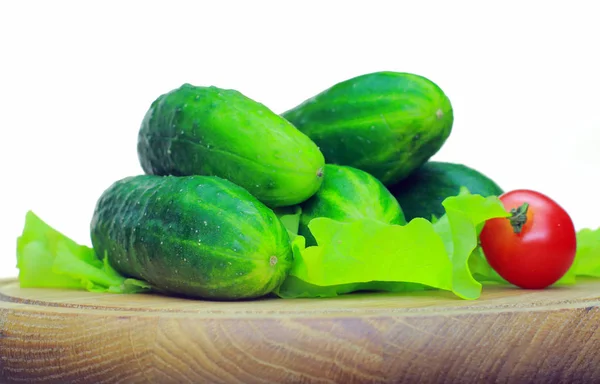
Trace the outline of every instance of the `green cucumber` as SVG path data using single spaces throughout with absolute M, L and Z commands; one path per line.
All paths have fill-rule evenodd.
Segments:
M 193 176 L 183 177 L 171 176 L 139 175 L 119 180 L 106 189 L 98 200 L 91 224 L 91 237 L 93 247 L 99 258 L 106 254 L 111 265 L 121 274 L 148 282 L 159 290 L 172 294 L 206 299 L 229 300 L 257 298 L 268 294 L 281 284 L 291 268 L 292 256 L 289 236 L 274 212 L 259 201 L 246 190 L 230 181 L 213 176 Z
M 402 209 L 394 197 L 384 185 L 376 178 L 366 172 L 352 167 L 327 164 L 325 168 L 325 177 L 320 189 L 309 199 L 300 205 L 301 213 L 298 233 L 306 238 L 306 246 L 316 245 L 316 241 L 310 231 L 308 225 L 313 218 L 325 217 L 344 222 L 367 218 L 391 224 L 397 224 L 401 225 L 406 223 Z
M 213 175 L 229 180 L 246 189 L 270 208 L 293 205 L 302 202 L 314 194 L 322 182 L 324 158 L 315 143 L 286 120 L 263 105 L 234 90 L 196 86 L 185 84 L 180 87 L 160 96 L 152 103 L 143 120 L 138 137 L 138 155 L 142 168 L 146 174 L 163 175 Z
M 351 166 L 368 172 L 387 185 L 399 182 L 439 151 L 451 133 L 453 122 L 453 109 L 449 99 L 438 85 L 426 78 L 415 74 L 395 72 L 376 72 L 355 77 L 339 83 L 283 113 L 282 116 L 311 138 L 321 149 L 327 163 Z
M 446 197 L 459 195 L 461 187 L 465 187 L 473 194 L 479 194 L 485 197 L 501 195 L 504 191 L 497 183 L 482 173 L 463 164 L 444 162 L 429 161 L 400 183 L 388 187 L 402 207 L 407 220 L 411 220 L 416 217 L 431 219 L 432 215 L 438 218 L 445 214 L 445 210 L 441 203 Z

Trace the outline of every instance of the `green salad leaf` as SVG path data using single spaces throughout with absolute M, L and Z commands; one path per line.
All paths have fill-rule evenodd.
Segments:
M 288 234 L 292 240 L 295 238 L 298 233 L 300 221 L 300 218 L 302 211 L 301 207 L 298 205 L 293 206 L 277 208 L 274 211 L 276 215 L 282 223 L 287 230 Z
M 421 218 L 414 219 L 405 225 L 392 225 L 369 219 L 341 222 L 323 217 L 313 219 L 308 226 L 318 242 L 317 246 L 306 247 L 304 237 L 297 234 L 301 211 L 298 206 L 275 211 L 290 235 L 294 257 L 291 273 L 274 294 L 284 298 L 299 298 L 330 297 L 362 291 L 412 292 L 437 289 L 451 292 L 462 299 L 475 299 L 479 297 L 483 286 L 489 283 L 508 284 L 489 265 L 477 240 L 485 221 L 491 218 L 509 216 L 497 197 L 484 197 L 463 191 L 459 195 L 446 198 L 443 203 L 446 214 L 431 221 Z M 106 256 L 100 260 L 92 248 L 78 244 L 53 228 L 29 210 L 22 234 L 17 240 L 17 263 L 20 285 L 24 287 L 81 289 L 96 292 L 127 293 L 142 293 L 158 289 L 141 280 L 124 277 L 111 267 Z M 577 277 L 600 277 L 600 229 L 581 229 L 577 234 L 577 253 L 572 267 L 556 285 L 574 284 Z
M 17 267 L 19 271 L 20 287 L 83 289 L 95 292 L 130 293 L 145 292 L 150 290 L 150 285 L 142 281 L 122 276 L 110 266 L 106 257 L 102 260 L 98 258 L 92 248 L 79 244 L 51 227 L 31 211 L 26 214 L 25 224 L 22 234 L 17 240 Z
M 398 291 L 431 289 L 435 288 L 450 291 L 464 299 L 477 299 L 481 292 L 481 283 L 474 278 L 469 269 L 469 257 L 478 246 L 478 233 L 486 219 L 509 216 L 497 197 L 484 197 L 463 192 L 457 196 L 448 197 L 443 203 L 446 213 L 434 223 L 422 218 L 415 218 L 405 225 L 393 225 L 369 219 L 342 222 L 322 217 L 312 219 L 308 226 L 317 241 L 317 246 L 305 247 L 302 236 L 296 236 L 293 241 L 294 263 L 289 276 L 275 293 L 281 297 L 329 297 L 361 290 Z
M 471 255 L 469 259 L 469 268 L 473 275 L 475 279 L 483 284 L 490 283 L 494 283 L 509 284 L 506 280 L 501 277 L 489 264 L 481 247 L 477 247 Z
M 593 230 L 589 228 L 585 228 L 577 231 L 577 250 L 575 259 L 571 271 L 577 276 L 600 277 L 600 228 Z
M 576 277 L 600 277 L 600 227 L 594 230 L 589 228 L 585 228 L 577 231 L 577 248 L 575 258 L 572 266 L 567 272 L 555 285 L 571 285 L 576 283 Z
M 555 286 L 572 285 L 577 283 L 577 277 L 592 277 L 596 278 L 600 277 L 600 227 L 594 230 L 587 228 L 577 231 L 576 235 L 577 241 L 577 246 L 575 258 L 573 264 L 563 277 L 553 284 Z M 495 283 L 508 284 L 489 264 L 486 259 L 482 249 L 478 247 L 471 256 L 469 262 L 470 269 L 476 279 L 481 282 L 486 283 Z

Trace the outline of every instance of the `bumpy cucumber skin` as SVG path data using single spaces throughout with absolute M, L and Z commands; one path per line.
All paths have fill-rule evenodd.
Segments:
M 204 299 L 226 300 L 251 299 L 266 295 L 280 285 L 291 268 L 292 256 L 289 237 L 285 229 L 273 212 L 244 189 L 226 180 L 212 176 L 193 176 L 187 177 L 140 175 L 119 180 L 104 191 L 97 203 L 91 225 L 92 245 L 99 257 L 104 257 L 105 251 L 111 265 L 123 275 L 144 280 L 167 293 Z
M 397 184 L 388 187 L 402 207 L 406 218 L 409 221 L 416 217 L 431 219 L 432 214 L 439 218 L 446 213 L 441 203 L 444 199 L 458 194 L 462 185 L 473 194 L 479 194 L 485 197 L 501 195 L 504 191 L 497 183 L 482 173 L 463 164 L 445 162 L 429 161 L 410 175 L 408 178 Z
M 315 217 L 325 217 L 344 222 L 350 222 L 357 219 L 368 218 L 391 224 L 397 224 L 401 225 L 406 223 L 402 209 L 395 198 L 389 191 L 378 179 L 363 171 L 352 167 L 327 164 L 325 168 L 325 177 L 322 185 L 315 195 L 300 205 L 302 209 L 302 213 L 300 217 L 299 234 L 305 237 L 307 246 L 317 244 L 308 227 L 309 222 Z
M 221 89 L 213 86 L 205 87 L 183 84 L 182 86 L 158 97 L 151 105 L 142 122 L 138 137 L 138 157 L 144 173 L 159 175 L 214 175 L 231 181 L 245 188 L 262 202 L 272 208 L 297 204 L 312 196 L 322 183 L 324 157 L 315 143 L 286 120 L 263 105 L 234 90 Z
M 440 87 L 425 77 L 409 73 L 387 71 L 366 74 L 340 82 L 281 115 L 288 120 L 317 143 L 325 157 L 327 163 L 351 166 L 368 172 L 387 185 L 399 182 L 439 151 L 451 133 L 454 118 L 452 104 Z

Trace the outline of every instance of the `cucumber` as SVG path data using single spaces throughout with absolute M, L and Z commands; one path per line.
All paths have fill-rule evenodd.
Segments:
M 350 222 L 354 220 L 368 218 L 391 224 L 406 224 L 403 213 L 400 206 L 394 197 L 384 185 L 376 178 L 366 172 L 352 167 L 327 164 L 325 168 L 325 175 L 323 183 L 317 193 L 300 205 L 302 212 L 300 218 L 298 233 L 306 238 L 306 246 L 317 244 L 308 227 L 309 222 L 315 217 L 325 217 L 344 222 Z
M 282 114 L 282 116 L 311 138 L 321 149 L 327 163 L 351 166 L 368 172 L 387 185 L 399 182 L 439 151 L 451 133 L 454 118 L 452 104 L 440 87 L 428 79 L 419 75 L 399 72 L 376 72 L 356 77 L 340 82 Z
M 444 162 L 429 161 L 400 183 L 389 187 L 389 189 L 401 205 L 406 218 L 409 221 L 416 217 L 431 219 L 432 215 L 438 218 L 446 213 L 441 203 L 446 197 L 458 195 L 461 187 L 465 187 L 473 194 L 479 194 L 485 197 L 501 195 L 504 191 L 497 183 L 482 173 L 463 164 Z
M 247 190 L 266 205 L 272 208 L 300 203 L 314 194 L 322 182 L 324 157 L 314 142 L 286 120 L 263 105 L 245 96 L 238 91 L 209 87 L 194 86 L 186 83 L 180 87 L 160 96 L 153 102 L 145 115 L 139 131 L 137 148 L 140 164 L 146 174 L 183 176 L 188 175 L 213 175 L 229 180 Z
M 257 298 L 268 294 L 281 284 L 292 266 L 292 252 L 288 234 L 274 212 L 241 187 L 227 180 L 214 176 L 172 176 L 138 175 L 119 180 L 106 189 L 98 200 L 91 223 L 91 241 L 96 254 L 102 259 L 106 253 L 110 265 L 123 275 L 146 281 L 161 291 L 171 294 L 205 299 L 230 300 Z

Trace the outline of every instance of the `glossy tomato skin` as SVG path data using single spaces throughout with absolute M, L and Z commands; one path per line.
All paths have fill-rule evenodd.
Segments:
M 567 212 L 556 202 L 540 192 L 524 189 L 507 192 L 499 197 L 507 211 L 521 207 L 525 202 L 529 204 L 526 216 L 526 221 L 520 232 L 516 234 L 509 218 L 496 218 L 487 221 L 480 235 L 481 247 L 491 267 L 501 276 L 510 283 L 524 289 L 543 289 L 553 284 L 561 278 L 573 264 L 576 250 L 576 233 L 572 220 Z

